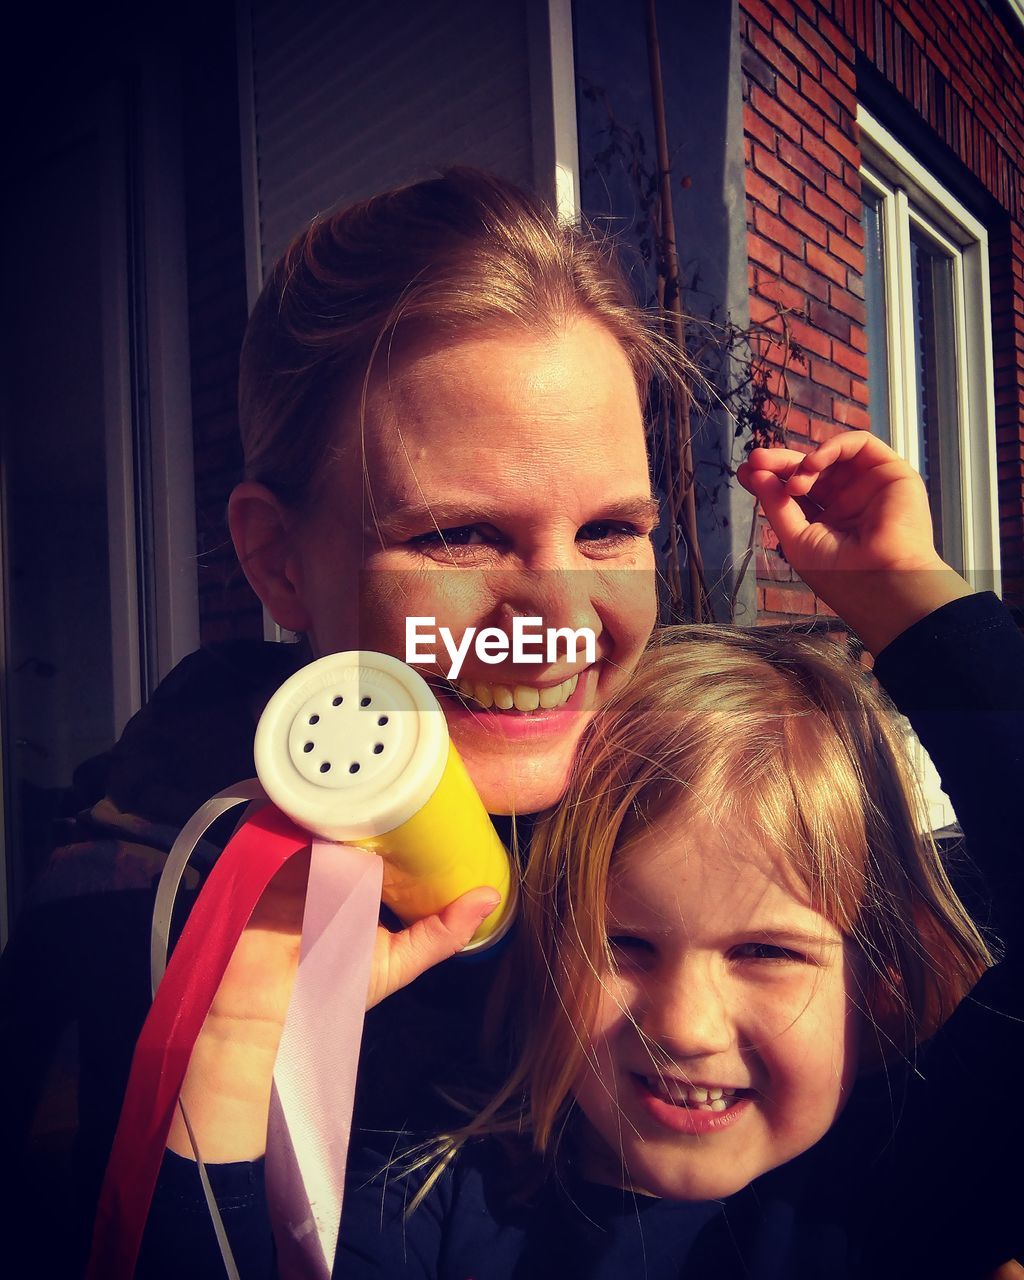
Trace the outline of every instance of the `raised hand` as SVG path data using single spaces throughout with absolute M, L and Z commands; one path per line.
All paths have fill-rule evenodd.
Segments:
M 755 449 L 737 471 L 738 480 L 760 501 L 791 565 L 806 583 L 860 635 L 867 647 L 876 653 L 905 628 L 946 602 L 971 592 L 970 586 L 943 561 L 935 549 L 927 494 L 921 477 L 883 442 L 866 431 L 848 431 L 831 439 L 807 455 L 785 448 Z

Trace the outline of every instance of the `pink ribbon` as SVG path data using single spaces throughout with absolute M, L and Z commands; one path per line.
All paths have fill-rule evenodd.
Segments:
M 298 970 L 275 1067 L 267 1152 L 268 1204 L 284 1280 L 328 1280 L 336 1248 L 360 1042 L 380 901 L 382 865 L 378 856 L 357 849 L 313 841 Z M 131 1280 L 170 1126 L 192 1050 L 242 930 L 269 881 L 286 860 L 310 844 L 311 837 L 269 804 L 241 826 L 218 860 L 196 902 L 158 988 L 137 1045 L 117 1131 L 100 1196 L 87 1280 Z
M 329 1280 L 337 1242 L 360 1043 L 380 905 L 383 862 L 378 856 L 355 848 L 314 842 L 303 922 L 300 961 L 275 1065 L 267 1148 L 267 1191 L 278 1254 L 278 1268 L 284 1280 Z

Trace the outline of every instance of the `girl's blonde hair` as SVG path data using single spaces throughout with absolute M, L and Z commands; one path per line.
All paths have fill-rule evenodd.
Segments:
M 376 354 L 396 337 L 448 340 L 470 333 L 512 327 L 545 336 L 581 316 L 595 320 L 619 343 L 634 375 L 643 402 L 648 381 L 656 368 L 674 377 L 688 362 L 673 352 L 654 319 L 639 309 L 609 241 L 559 220 L 543 203 L 502 179 L 462 167 L 435 179 L 406 186 L 319 218 L 293 241 L 267 280 L 250 319 L 241 356 L 239 410 L 247 478 L 264 483 L 287 505 L 297 508 L 314 494 L 314 483 L 338 438 L 341 410 L 365 397 Z
M 738 629 L 714 626 L 669 628 L 657 633 L 627 688 L 593 720 L 582 740 L 565 797 L 535 829 L 522 897 L 523 915 L 505 989 L 491 1015 L 511 1031 L 514 1069 L 501 1093 L 456 1138 L 450 1149 L 481 1133 L 520 1133 L 543 1158 L 553 1155 L 589 1052 L 585 1029 L 593 1023 L 602 978 L 614 965 L 605 934 L 605 902 L 613 860 L 671 811 L 720 822 L 740 821 L 771 851 L 785 851 L 814 908 L 841 930 L 862 955 L 862 1009 L 875 1029 L 879 1063 L 911 1049 L 938 1028 L 992 960 L 988 950 L 951 886 L 933 841 L 919 831 L 917 794 L 900 722 L 871 677 L 834 642 L 780 629 Z

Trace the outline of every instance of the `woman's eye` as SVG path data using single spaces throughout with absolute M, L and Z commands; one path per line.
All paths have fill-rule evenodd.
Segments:
M 610 550 L 626 546 L 635 541 L 649 536 L 649 530 L 628 522 L 614 521 L 594 521 L 581 526 L 576 535 L 577 542 Z
M 795 963 L 809 963 L 809 957 L 799 951 L 766 942 L 748 942 L 735 948 L 733 953 L 737 959 L 773 962 L 778 963 L 788 962 Z
M 410 545 L 426 550 L 443 550 L 449 548 L 495 545 L 500 539 L 496 529 L 479 525 L 465 525 L 433 530 L 415 536 L 409 540 Z

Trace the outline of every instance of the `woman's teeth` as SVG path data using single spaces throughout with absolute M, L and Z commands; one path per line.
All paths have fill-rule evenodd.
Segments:
M 575 691 L 579 678 L 578 674 L 557 685 L 541 689 L 532 686 L 489 684 L 459 679 L 455 686 L 463 696 L 472 699 L 486 709 L 494 707 L 502 711 L 532 712 L 541 709 L 552 709 L 565 704 Z
M 728 1088 L 690 1086 L 676 1080 L 646 1076 L 642 1078 L 648 1090 L 658 1098 L 675 1106 L 683 1106 L 693 1109 L 716 1112 L 724 1111 L 737 1100 L 738 1089 Z

